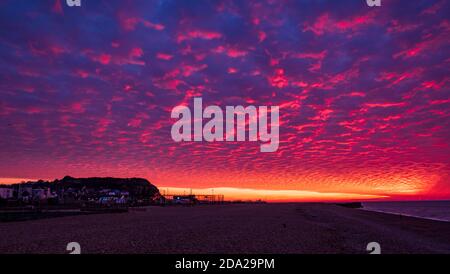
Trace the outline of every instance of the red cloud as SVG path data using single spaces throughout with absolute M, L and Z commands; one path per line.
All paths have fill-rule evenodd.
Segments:
M 104 65 L 108 65 L 111 62 L 112 56 L 108 54 L 102 54 L 96 57 L 94 57 L 94 60 Z
M 83 70 L 76 70 L 75 74 L 81 78 L 85 78 L 89 77 L 89 73 Z
M 216 39 L 220 39 L 222 36 L 222 34 L 217 32 L 200 30 L 192 30 L 194 31 L 190 31 L 184 34 L 179 34 L 177 37 L 177 42 L 181 42 L 185 40 L 198 39 L 211 40 Z
M 319 16 L 313 24 L 305 24 L 303 31 L 311 31 L 317 35 L 322 35 L 327 32 L 340 31 L 355 31 L 360 28 L 368 25 L 375 22 L 375 13 L 371 12 L 363 15 L 358 15 L 346 20 L 337 21 L 328 14 L 330 13 L 325 13 Z
M 227 55 L 230 57 L 234 58 L 241 57 L 247 55 L 247 52 L 245 51 L 234 49 L 228 49 L 227 51 Z
M 339 29 L 344 30 L 353 30 L 353 31 L 362 26 L 364 26 L 375 22 L 375 20 L 374 13 L 370 13 L 363 15 L 354 17 L 348 20 L 342 20 L 337 22 L 336 25 Z
M 298 58 L 305 59 L 303 58 L 308 58 L 318 60 L 323 60 L 327 54 L 327 52 L 325 49 L 324 51 L 312 53 L 313 52 L 305 53 L 299 53 L 293 54 L 293 57 Z
M 286 87 L 288 84 L 288 80 L 286 76 L 284 74 L 284 70 L 282 69 L 277 69 L 274 76 L 268 77 L 268 80 L 269 82 L 273 87 L 282 88 Z
M 157 24 L 144 20 L 141 21 L 145 27 L 160 31 L 161 31 L 165 29 L 165 26 L 161 24 Z
M 233 67 L 229 67 L 231 68 L 228 68 L 228 73 L 231 74 L 237 73 L 239 71 L 235 68 Z
M 258 40 L 259 42 L 263 42 L 266 38 L 267 36 L 265 32 L 263 31 L 259 31 L 258 34 Z
M 97 128 L 96 129 L 92 134 L 93 136 L 98 137 L 102 137 L 104 133 L 107 129 L 110 124 L 112 124 L 112 120 L 105 118 L 100 118 L 97 124 Z
M 228 56 L 232 58 L 236 58 L 245 56 L 249 53 L 247 51 L 241 50 L 234 48 L 229 48 L 222 46 L 220 46 L 213 50 L 214 53 L 224 53 Z
M 139 58 L 143 56 L 143 50 L 141 48 L 137 47 L 135 48 L 133 48 L 130 53 L 130 57 L 133 58 Z
M 377 108 L 377 107 L 381 108 L 396 107 L 400 107 L 405 106 L 405 104 L 404 102 L 396 103 L 384 102 L 382 103 L 366 103 L 365 106 L 369 108 Z
M 163 60 L 166 60 L 167 61 L 172 59 L 173 57 L 173 55 L 162 53 L 157 53 L 156 58 Z
M 152 23 L 152 22 L 139 18 L 135 17 L 129 17 L 122 14 L 120 14 L 119 17 L 119 22 L 122 28 L 127 31 L 131 31 L 135 30 L 138 24 L 142 24 L 144 27 L 159 31 L 165 30 L 165 26 L 161 24 Z

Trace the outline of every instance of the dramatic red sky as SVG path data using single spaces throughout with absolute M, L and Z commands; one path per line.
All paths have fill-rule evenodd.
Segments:
M 368 7 L 365 0 L 335 1 L 82 1 L 82 7 L 68 8 L 64 1 L 23 1 L 1 0 L 0 5 L 0 177 L 0 182 L 18 181 L 22 178 L 52 179 L 70 175 L 76 177 L 98 176 L 143 177 L 161 188 L 193 188 L 203 192 L 225 193 L 228 198 L 259 198 L 274 200 L 384 199 L 427 199 L 450 198 L 450 50 L 450 1 L 407 1 L 382 0 L 382 7 Z M 276 153 L 259 153 L 260 142 L 174 143 L 169 132 L 174 121 L 170 116 L 172 108 L 183 103 L 192 107 L 193 97 L 203 97 L 203 105 L 255 105 L 280 106 L 280 147 Z

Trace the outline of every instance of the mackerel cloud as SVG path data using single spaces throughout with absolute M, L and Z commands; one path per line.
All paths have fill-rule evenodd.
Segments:
M 69 174 L 73 176 L 143 176 L 158 185 L 186 187 L 235 187 L 377 194 L 392 196 L 419 195 L 430 197 L 450 194 L 449 168 L 450 110 L 450 26 L 448 1 L 383 1 L 382 7 L 369 8 L 364 1 L 186 1 L 84 1 L 81 8 L 68 8 L 63 1 L 0 1 L 0 178 L 46 178 L 51 179 Z M 172 107 L 180 105 L 192 106 L 193 97 L 202 97 L 204 105 L 280 106 L 280 144 L 276 153 L 259 153 L 259 144 L 252 142 L 174 142 L 170 136 Z

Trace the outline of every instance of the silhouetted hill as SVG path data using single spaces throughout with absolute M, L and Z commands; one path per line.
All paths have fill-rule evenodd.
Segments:
M 66 176 L 60 180 L 57 179 L 52 182 L 40 180 L 38 181 L 31 181 L 19 184 L 11 185 L 4 185 L 1 187 L 12 187 L 17 190 L 20 186 L 36 188 L 49 188 L 53 191 L 69 190 L 69 189 L 77 191 L 86 190 L 92 190 L 96 191 L 109 189 L 113 190 L 128 191 L 132 197 L 139 199 L 144 198 L 156 198 L 160 197 L 160 193 L 157 187 L 152 184 L 147 180 L 142 178 L 124 178 L 102 177 L 81 178 L 77 178 Z
M 55 180 L 52 185 L 57 188 L 62 188 L 66 189 L 70 188 L 75 189 L 80 189 L 84 188 L 89 189 L 115 189 L 124 191 L 128 191 L 132 196 L 137 197 L 154 197 L 160 195 L 158 188 L 152 184 L 148 180 L 141 178 L 124 178 L 102 177 L 80 178 L 75 178 L 67 176 L 60 180 Z

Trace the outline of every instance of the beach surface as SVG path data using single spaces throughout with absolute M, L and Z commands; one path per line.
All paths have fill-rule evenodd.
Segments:
M 262 253 L 282 254 L 287 253 L 352 253 L 367 254 L 366 247 L 369 242 L 379 242 L 382 253 L 450 253 L 450 222 L 437 221 L 348 208 L 330 204 L 240 204 L 185 207 L 181 206 L 163 207 L 148 207 L 143 211 L 133 210 L 127 213 L 85 215 L 7 223 L 0 223 L 0 253 L 69 253 L 66 249 L 68 242 L 79 242 L 82 253 L 177 253 L 243 253 L 247 254 Z

